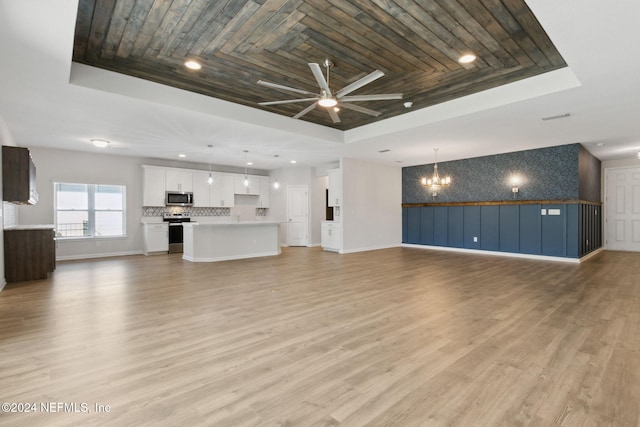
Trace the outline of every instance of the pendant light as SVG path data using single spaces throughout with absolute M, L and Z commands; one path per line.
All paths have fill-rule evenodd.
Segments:
M 447 176 L 442 178 L 440 177 L 438 172 L 437 155 L 438 148 L 434 148 L 435 155 L 435 159 L 433 176 L 429 180 L 425 177 L 422 178 L 421 183 L 424 187 L 428 188 L 431 192 L 433 197 L 436 197 L 439 191 L 443 188 L 448 186 L 451 182 L 451 178 Z
M 209 171 L 209 175 L 207 181 L 208 184 L 211 185 L 213 184 L 212 169 L 212 155 L 213 157 L 212 151 L 213 145 L 209 144 L 208 146 L 210 150 L 209 149 L 210 153 Z

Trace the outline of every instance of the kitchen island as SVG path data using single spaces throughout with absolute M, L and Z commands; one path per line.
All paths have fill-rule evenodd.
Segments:
M 196 222 L 183 223 L 184 236 L 183 249 L 183 259 L 193 262 L 212 262 L 239 259 L 277 255 L 281 254 L 279 235 L 279 226 L 283 221 L 268 221 L 251 221 L 200 223 Z

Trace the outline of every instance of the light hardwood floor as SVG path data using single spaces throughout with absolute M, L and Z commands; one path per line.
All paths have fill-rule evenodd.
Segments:
M 341 255 L 308 248 L 285 248 L 281 256 L 219 263 L 188 263 L 176 255 L 138 256 L 60 263 L 50 280 L 9 284 L 0 295 L 0 402 L 36 402 L 39 413 L 0 413 L 0 425 L 217 426 L 362 426 L 495 426 L 499 425 L 639 426 L 640 406 L 640 253 L 603 252 L 581 265 L 405 248 Z M 46 402 L 87 404 L 89 413 L 42 413 L 39 405 Z M 110 405 L 109 413 L 95 413 L 95 404 Z

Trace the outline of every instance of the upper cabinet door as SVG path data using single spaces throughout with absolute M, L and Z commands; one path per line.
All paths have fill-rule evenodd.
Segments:
M 185 170 L 168 168 L 166 170 L 166 191 L 193 192 L 193 173 Z
M 270 203 L 271 183 L 270 177 L 259 177 L 259 186 L 260 190 L 259 195 L 257 207 L 262 208 L 268 208 Z
M 166 168 L 162 167 L 151 166 L 143 165 L 143 206 L 154 206 L 156 207 L 165 206 L 165 172 Z
M 8 146 L 2 146 L 2 166 L 3 188 L 3 200 L 17 204 L 36 204 L 38 200 L 38 194 L 36 188 L 36 172 L 35 165 L 27 148 Z
M 245 175 L 237 174 L 235 178 L 235 194 L 248 195 L 259 195 L 260 191 L 260 183 L 257 176 L 249 175 Z M 245 178 L 248 182 L 248 185 L 245 185 Z
M 213 176 L 214 181 L 210 188 L 210 201 L 212 207 L 233 207 L 234 203 L 235 193 L 234 195 L 235 178 L 234 174 L 215 172 Z
M 192 176 L 193 188 L 193 197 L 194 207 L 207 207 L 214 206 L 211 204 L 210 195 L 211 187 L 215 184 L 215 180 L 212 184 L 208 184 L 209 172 L 193 172 Z

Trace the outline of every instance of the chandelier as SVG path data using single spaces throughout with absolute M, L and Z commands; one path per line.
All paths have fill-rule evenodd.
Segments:
M 438 171 L 437 156 L 438 147 L 434 149 L 435 155 L 435 159 L 433 176 L 429 179 L 425 177 L 422 178 L 421 182 L 423 186 L 431 191 L 433 197 L 436 197 L 438 193 L 442 188 L 447 186 L 451 184 L 451 179 L 449 176 L 440 178 Z

